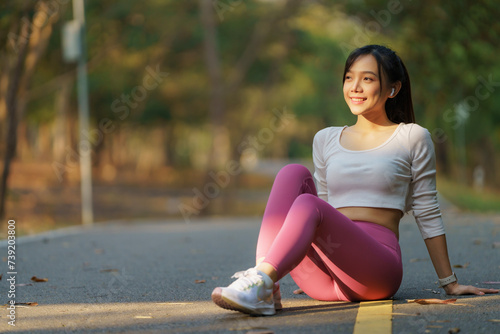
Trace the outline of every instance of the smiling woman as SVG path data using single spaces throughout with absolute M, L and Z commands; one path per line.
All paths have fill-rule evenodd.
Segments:
M 233 275 L 238 279 L 227 287 L 217 287 L 212 294 L 212 299 L 219 307 L 259 315 L 272 315 L 282 308 L 279 280 L 289 273 L 300 288 L 312 298 L 330 301 L 358 301 L 386 299 L 394 295 L 399 288 L 402 278 L 402 265 L 398 229 L 403 214 L 412 210 L 440 282 L 446 293 L 454 295 L 496 293 L 498 290 L 459 285 L 449 262 L 444 228 L 437 196 L 434 147 L 429 131 L 414 123 L 414 117 L 409 76 L 403 63 L 395 52 L 383 46 L 369 45 L 352 52 L 345 63 L 343 96 L 352 113 L 357 116 L 357 123 L 351 126 L 325 128 L 315 135 L 313 143 L 313 159 L 315 170 L 313 175 L 303 166 L 296 164 L 285 166 L 277 175 L 265 210 L 257 244 L 257 266 Z
M 357 49 L 351 53 L 346 62 L 343 79 L 344 87 L 344 96 L 348 105 L 354 114 L 354 110 L 350 107 L 356 104 L 352 102 L 362 103 L 366 100 L 368 96 L 356 95 L 360 89 L 367 94 L 372 94 L 372 98 L 376 98 L 376 102 L 383 103 L 379 108 L 385 109 L 385 113 L 380 116 L 385 116 L 394 123 L 414 123 L 415 121 L 411 96 L 411 88 L 410 79 L 406 67 L 400 58 L 393 52 L 385 47 L 374 45 L 370 45 Z

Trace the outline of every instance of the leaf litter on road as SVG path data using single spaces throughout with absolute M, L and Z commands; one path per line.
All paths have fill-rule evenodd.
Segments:
M 47 282 L 48 280 L 48 278 L 38 278 L 37 276 L 33 276 L 31 279 L 32 281 L 37 282 Z
M 425 291 L 429 291 L 433 293 L 434 294 L 440 294 L 440 292 L 436 290 L 430 289 L 422 289 Z
M 407 302 L 410 303 L 417 303 L 423 305 L 438 304 L 442 304 L 458 306 L 468 306 L 473 307 L 473 305 L 461 303 L 456 303 L 457 299 L 455 298 L 443 300 L 444 299 L 429 298 L 427 299 L 408 299 Z
M 36 302 L 16 302 L 13 304 L 17 307 L 23 307 L 38 306 L 38 303 Z M 11 304 L 5 304 L 2 306 L 8 306 Z
M 426 299 L 415 299 L 407 300 L 409 304 L 410 303 L 417 303 L 422 305 L 433 304 L 450 304 L 455 303 L 457 299 L 447 299 L 445 300 L 433 298 L 430 298 Z

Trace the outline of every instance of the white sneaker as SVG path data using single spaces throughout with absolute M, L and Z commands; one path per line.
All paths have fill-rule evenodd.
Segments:
M 212 299 L 214 303 L 221 307 L 226 309 L 239 311 L 245 313 L 255 315 L 274 315 L 276 312 L 273 297 L 274 284 L 270 277 L 254 268 L 235 273 L 231 278 L 239 278 L 227 287 L 216 287 L 212 293 Z

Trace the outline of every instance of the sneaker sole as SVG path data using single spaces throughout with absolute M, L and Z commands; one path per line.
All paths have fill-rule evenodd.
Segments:
M 274 310 L 269 309 L 262 312 L 258 310 L 248 308 L 222 296 L 222 289 L 219 287 L 214 289 L 211 296 L 214 303 L 220 307 L 226 309 L 240 312 L 252 315 L 273 315 L 275 314 Z

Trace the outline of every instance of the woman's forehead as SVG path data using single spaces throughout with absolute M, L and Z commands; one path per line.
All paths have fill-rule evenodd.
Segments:
M 366 55 L 362 55 L 357 58 L 353 63 L 349 69 L 350 72 L 372 72 L 377 75 L 378 73 L 378 64 L 374 56 L 370 54 Z

